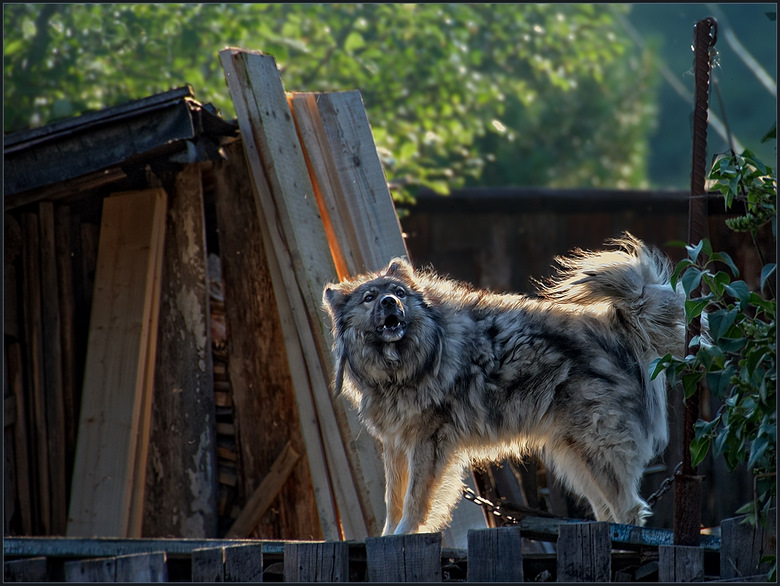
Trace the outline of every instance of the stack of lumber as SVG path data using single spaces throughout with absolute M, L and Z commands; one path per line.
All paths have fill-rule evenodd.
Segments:
M 363 272 L 380 270 L 394 256 L 408 256 L 395 210 L 378 156 L 360 94 L 356 91 L 328 93 L 285 93 L 275 59 L 263 53 L 230 48 L 219 53 L 235 108 L 252 184 L 256 209 L 281 324 L 323 536 L 326 540 L 357 539 L 379 535 L 384 518 L 384 480 L 379 445 L 358 423 L 355 412 L 329 392 L 332 370 L 330 329 L 321 307 L 323 285 Z

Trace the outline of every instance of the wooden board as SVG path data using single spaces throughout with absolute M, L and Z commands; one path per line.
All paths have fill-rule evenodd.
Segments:
M 213 536 L 217 533 L 216 494 L 216 427 L 209 318 L 209 303 L 206 273 L 206 243 L 200 166 L 186 165 L 175 177 L 168 191 L 168 210 L 166 223 L 156 356 L 150 356 L 154 369 L 154 387 L 148 462 L 144 461 L 146 468 L 146 491 L 142 534 L 149 537 L 175 536 L 192 538 Z
M 369 582 L 438 582 L 442 581 L 441 568 L 441 534 L 437 533 L 390 536 L 366 539 L 366 552 Z
M 237 113 L 248 163 L 252 173 L 257 205 L 274 280 L 274 289 L 281 313 L 291 371 L 308 373 L 308 384 L 295 384 L 296 394 L 311 394 L 313 398 L 334 497 L 338 507 L 340 529 L 347 538 L 360 538 L 378 530 L 378 522 L 352 504 L 360 501 L 354 474 L 342 434 L 349 432 L 339 428 L 328 391 L 330 376 L 330 359 L 326 336 L 327 330 L 320 310 L 322 286 L 335 278 L 336 274 L 309 177 L 274 58 L 256 52 L 226 49 L 219 53 Z M 299 346 L 302 352 L 303 364 L 292 363 Z M 282 304 L 283 299 L 289 300 L 289 312 Z M 323 523 L 323 534 L 329 536 Z
M 65 562 L 64 566 L 65 582 L 116 582 L 116 558 L 111 558 L 105 558 L 85 560 L 78 560 Z
M 22 284 L 24 337 L 25 341 L 26 382 L 29 405 L 28 413 L 31 438 L 30 450 L 34 463 L 31 469 L 32 474 L 31 478 L 34 532 L 46 535 L 51 534 L 51 483 L 48 459 L 48 429 L 46 423 L 44 359 L 41 301 L 39 224 L 37 215 L 25 212 L 22 216 L 22 230 L 23 244 L 22 248 L 23 280 Z
M 376 149 L 360 92 L 354 91 L 323 93 L 292 93 L 289 99 L 304 150 L 311 162 L 310 169 L 314 183 L 320 186 L 323 208 L 334 228 L 334 233 L 347 265 L 348 274 L 338 274 L 341 278 L 383 268 L 395 256 L 408 257 L 399 222 Z
M 51 494 L 51 534 L 64 535 L 67 517 L 66 482 L 67 443 L 63 381 L 62 332 L 61 328 L 59 288 L 57 274 L 57 258 L 55 242 L 55 225 L 53 204 L 49 202 L 40 202 L 38 208 L 40 242 L 41 290 L 41 306 L 43 349 L 44 392 L 46 409 L 47 443 L 50 482 L 52 487 Z
M 224 582 L 225 548 L 203 548 L 193 550 L 191 556 L 191 578 L 192 582 Z
M 14 425 L 14 451 L 16 466 L 15 472 L 17 493 L 19 501 L 22 534 L 29 535 L 33 533 L 32 497 L 30 480 L 31 476 L 30 453 L 28 446 L 28 406 L 24 391 L 22 368 L 21 347 L 17 342 L 5 344 L 6 365 L 6 377 L 16 404 L 16 421 Z
M 296 542 L 289 542 L 285 544 L 284 557 L 284 581 L 289 582 L 349 582 L 349 545 L 345 542 L 322 542 L 318 543 Z
M 259 487 L 264 475 L 288 440 L 297 453 L 309 455 L 297 463 L 274 506 L 279 514 L 263 516 L 257 528 L 259 534 L 267 537 L 321 539 L 320 519 L 333 519 L 328 523 L 335 528 L 335 514 L 324 462 L 324 455 L 311 397 L 295 393 L 293 378 L 301 379 L 305 372 L 298 371 L 291 374 L 282 326 L 266 249 L 252 189 L 252 182 L 241 142 L 237 141 L 223 146 L 225 158 L 214 163 L 215 202 L 225 302 L 225 316 L 228 328 L 229 376 L 235 413 L 236 431 L 241 464 L 240 489 L 243 498 L 247 498 Z
M 115 558 L 116 570 L 115 582 L 134 582 L 147 583 L 168 582 L 167 554 L 163 552 L 154 552 L 152 553 L 123 555 Z
M 155 310 L 158 306 L 160 274 L 165 225 L 166 195 L 162 188 L 114 195 L 104 201 L 86 365 L 67 534 L 71 536 L 127 536 L 140 534 L 140 518 L 146 463 L 144 449 L 148 439 L 152 360 L 157 335 Z
M 263 582 L 263 544 L 250 544 L 248 545 L 237 545 L 224 548 L 224 557 L 225 561 L 224 572 L 225 582 Z
M 606 522 L 594 522 L 592 523 L 582 523 L 560 524 L 559 529 L 560 534 L 557 543 L 557 580 L 565 582 L 609 582 L 611 578 L 611 555 L 610 524 Z
M 720 575 L 722 579 L 738 578 L 760 574 L 765 574 L 770 570 L 768 562 L 760 563 L 763 557 L 769 555 L 776 555 L 777 551 L 776 538 L 776 509 L 771 509 L 768 516 L 770 527 L 754 526 L 744 522 L 744 517 L 724 519 L 721 524 L 721 540 Z
M 704 550 L 699 547 L 689 546 L 659 546 L 658 578 L 660 582 L 699 582 L 704 581 Z
M 46 557 L 36 557 L 19 560 L 4 561 L 4 582 L 45 582 L 50 581 L 49 572 L 49 565 Z
M 474 530 L 468 531 L 468 551 L 467 582 L 520 582 L 524 581 L 521 531 L 519 527 L 501 527 L 503 528 Z
M 76 252 L 73 240 L 73 219 L 69 205 L 58 205 L 54 210 L 56 255 L 61 342 L 62 380 L 62 391 L 65 425 L 65 447 L 66 457 L 65 464 L 67 475 L 65 487 L 68 501 L 75 447 L 77 418 L 76 391 L 76 322 L 74 269 L 73 265 Z

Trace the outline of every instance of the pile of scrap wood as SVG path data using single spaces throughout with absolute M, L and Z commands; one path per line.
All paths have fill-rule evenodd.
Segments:
M 263 53 L 227 48 L 219 55 L 235 107 L 253 185 L 253 191 L 282 329 L 324 539 L 358 539 L 379 534 L 384 517 L 384 480 L 379 445 L 360 425 L 353 410 L 329 392 L 332 369 L 329 329 L 321 310 L 323 285 L 351 275 L 382 269 L 392 257 L 408 255 L 359 92 L 311 93 L 285 93 L 274 58 Z M 472 507 L 455 513 L 469 526 L 485 524 L 480 511 Z
M 253 183 L 254 195 L 282 328 L 321 525 L 325 539 L 359 538 L 378 534 L 383 518 L 383 473 L 377 444 L 366 432 L 362 433 L 354 413 L 329 393 L 331 366 L 328 329 L 320 309 L 323 284 L 349 275 L 380 268 L 391 257 L 407 254 L 359 93 L 311 94 L 285 94 L 274 58 L 258 53 L 226 48 L 220 56 L 235 107 Z

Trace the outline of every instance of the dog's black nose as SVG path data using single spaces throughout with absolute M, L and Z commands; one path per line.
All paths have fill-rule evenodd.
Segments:
M 399 300 L 393 295 L 388 294 L 383 296 L 380 300 L 380 305 L 384 308 L 389 309 L 400 305 Z

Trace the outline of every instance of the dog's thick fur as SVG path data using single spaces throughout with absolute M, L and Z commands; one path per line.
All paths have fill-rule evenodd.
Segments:
M 684 342 L 683 299 L 669 284 L 669 260 L 628 234 L 611 242 L 617 249 L 593 253 L 581 251 L 557 260 L 561 266 L 557 276 L 545 284 L 537 283 L 539 297 L 491 293 L 426 272 L 416 272 L 405 260 L 394 259 L 385 270 L 326 287 L 323 298 L 334 329 L 335 393 L 344 393 L 359 411 L 361 419 L 382 445 L 385 469 L 387 517 L 382 534 L 436 531 L 447 525 L 462 487 L 462 473 L 470 460 L 496 460 L 508 455 L 539 454 L 571 491 L 588 499 L 597 520 L 643 525 L 650 509 L 637 493 L 644 466 L 668 444 L 666 385 L 662 375 L 650 381 L 648 366 L 657 357 L 682 351 Z

